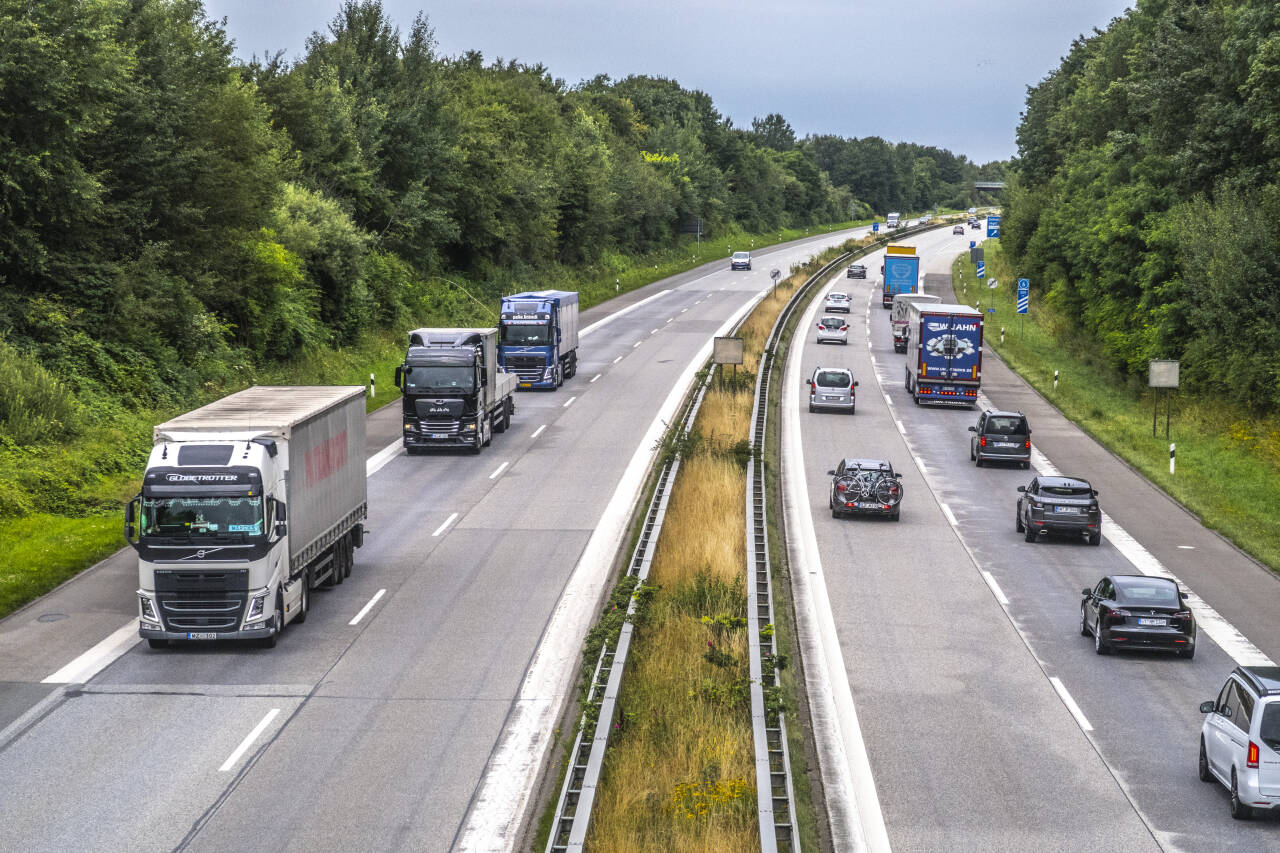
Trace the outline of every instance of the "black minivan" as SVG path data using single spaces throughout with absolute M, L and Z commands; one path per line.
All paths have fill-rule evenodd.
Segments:
M 1031 452 L 1030 429 L 1026 418 L 1021 412 L 983 411 L 979 417 L 977 424 L 968 428 L 974 434 L 971 438 L 971 459 L 978 468 L 991 461 L 1019 463 L 1024 470 L 1030 467 Z

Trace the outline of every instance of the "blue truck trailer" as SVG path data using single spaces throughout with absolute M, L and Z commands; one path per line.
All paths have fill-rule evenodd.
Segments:
M 520 293 L 502 298 L 500 317 L 499 362 L 507 372 L 516 374 L 520 389 L 542 388 L 554 389 L 576 374 L 579 330 L 579 296 L 577 292 L 546 290 Z
M 885 248 L 882 290 L 882 306 L 887 309 L 892 306 L 894 296 L 901 293 L 917 293 L 919 289 L 919 259 L 913 246 L 890 245 Z
M 980 311 L 964 305 L 939 303 L 912 303 L 909 307 L 906 376 L 906 389 L 911 393 L 916 404 L 931 401 L 976 405 L 981 378 L 983 320 Z

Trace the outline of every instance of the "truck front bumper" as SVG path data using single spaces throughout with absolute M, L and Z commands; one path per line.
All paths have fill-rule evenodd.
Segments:
M 146 623 L 140 621 L 139 636 L 144 639 L 153 639 L 184 642 L 192 642 L 255 639 L 264 639 L 276 632 L 273 616 L 260 627 L 246 630 L 201 632 L 172 631 L 154 627 L 146 627 Z

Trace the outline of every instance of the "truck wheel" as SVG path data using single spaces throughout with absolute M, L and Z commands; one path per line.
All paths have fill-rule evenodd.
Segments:
M 304 574 L 302 585 L 302 593 L 299 602 L 298 612 L 293 621 L 297 624 L 305 623 L 309 611 L 310 591 L 312 580 L 312 574 L 309 568 Z
M 274 627 L 272 633 L 267 637 L 262 639 L 261 643 L 262 647 L 270 649 L 276 647 L 279 636 L 283 628 L 283 611 L 282 594 L 278 592 L 275 600 Z
M 562 386 L 565 378 L 562 366 L 557 363 L 555 370 L 555 387 L 558 388 Z
M 344 541 L 344 577 L 350 577 L 352 573 L 354 565 L 354 554 L 355 546 L 349 534 Z

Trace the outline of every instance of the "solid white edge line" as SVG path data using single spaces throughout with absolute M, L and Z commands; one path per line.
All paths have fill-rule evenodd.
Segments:
M 807 479 L 800 428 L 799 383 L 802 357 L 788 357 L 782 404 L 783 504 L 787 527 L 796 534 L 786 537 L 797 611 L 797 640 L 801 643 L 807 691 L 835 850 L 888 851 L 890 846 L 868 756 L 859 724 L 820 557 L 809 503 Z M 811 322 L 821 302 L 814 300 L 801 325 Z
M 601 378 L 602 374 L 596 374 L 589 382 L 589 384 L 594 382 Z
M 989 588 L 1001 605 L 1005 607 L 1009 606 L 1009 601 L 998 584 L 991 572 L 984 570 L 980 570 L 981 574 L 986 582 Z
M 616 555 L 627 535 L 627 523 L 657 452 L 660 439 L 704 363 L 710 358 L 714 337 L 722 336 L 766 295 L 762 290 L 744 303 L 705 342 L 679 376 L 638 445 L 588 541 L 548 621 L 477 789 L 455 845 L 457 849 L 471 851 L 513 850 L 520 825 L 529 804 L 538 771 L 553 740 L 553 726 L 567 700 L 576 673 L 582 640 L 592 622 Z
M 135 617 L 102 640 L 51 675 L 43 679 L 41 683 L 53 684 L 86 683 L 95 675 L 126 652 L 141 639 L 139 635 L 138 619 Z
M 1085 732 L 1093 732 L 1093 727 L 1059 678 L 1055 676 L 1050 676 L 1049 680 L 1063 703 L 1075 719 L 1080 728 Z
M 572 404 L 576 400 L 576 396 L 571 397 L 562 404 L 562 408 L 566 408 Z
M 370 477 L 382 468 L 396 456 L 403 453 L 404 449 L 402 440 L 397 440 L 369 458 L 366 463 L 366 478 Z
M 231 769 L 280 712 L 280 708 L 272 708 L 244 739 L 219 768 L 219 772 L 225 772 Z
M 674 291 L 665 289 L 646 298 L 624 308 L 587 326 L 579 331 L 579 339 L 586 337 L 605 325 L 661 297 Z
M 373 596 L 370 601 L 365 604 L 362 608 L 348 624 L 351 626 L 357 625 L 386 593 L 386 589 L 379 589 Z
M 530 438 L 533 439 L 537 438 L 547 427 L 547 424 L 542 424 L 531 434 Z
M 439 537 L 453 521 L 457 519 L 458 513 L 454 512 L 433 532 L 432 537 Z
M 505 460 L 494 472 L 489 475 L 489 479 L 491 480 L 495 479 L 502 474 L 503 471 L 509 466 L 510 462 Z

